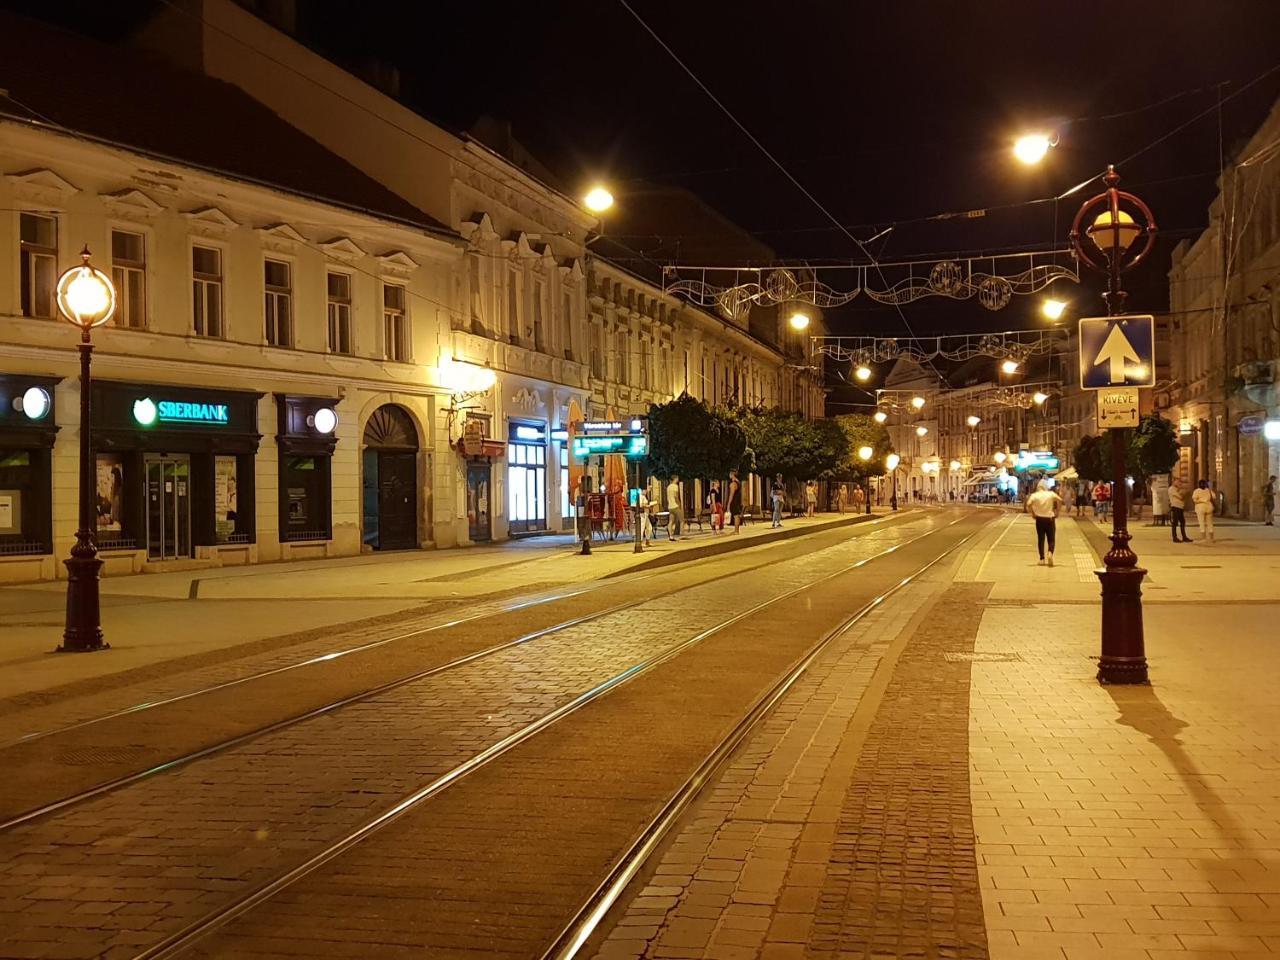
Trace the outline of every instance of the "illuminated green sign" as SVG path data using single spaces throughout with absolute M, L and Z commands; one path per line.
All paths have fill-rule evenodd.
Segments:
M 157 403 L 149 398 L 141 398 L 134 402 L 132 410 L 135 421 L 140 425 L 145 427 L 153 425 L 156 421 L 200 424 L 225 425 L 229 422 L 229 410 L 226 404 L 195 403 L 163 400 Z
M 573 442 L 573 456 L 578 457 L 605 454 L 622 454 L 631 459 L 642 459 L 647 453 L 647 437 L 641 434 L 630 435 L 603 435 L 575 436 Z

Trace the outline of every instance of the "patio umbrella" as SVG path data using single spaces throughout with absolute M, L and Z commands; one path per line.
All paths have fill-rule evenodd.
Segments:
M 569 458 L 568 475 L 570 503 L 576 506 L 576 498 L 580 491 L 583 477 L 585 473 L 585 462 L 573 456 L 573 442 L 578 430 L 579 425 L 584 419 L 581 409 L 576 399 L 571 398 L 568 405 L 567 417 L 568 421 L 567 428 L 568 434 L 567 438 L 570 454 Z

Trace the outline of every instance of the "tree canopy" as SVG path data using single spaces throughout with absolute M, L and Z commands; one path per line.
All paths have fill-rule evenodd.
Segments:
M 1125 473 L 1141 481 L 1155 475 L 1169 472 L 1178 461 L 1180 444 L 1173 423 L 1157 414 L 1142 417 L 1137 428 L 1125 430 Z M 1110 438 L 1104 435 L 1082 437 L 1073 452 L 1073 463 L 1082 478 L 1095 481 L 1112 479 L 1112 446 Z
M 886 471 L 885 459 L 893 450 L 890 436 L 886 428 L 864 413 L 837 416 L 833 421 L 844 434 L 847 447 L 844 457 L 824 475 L 825 479 L 852 481 L 863 483 L 870 477 L 883 475 Z M 870 447 L 873 455 L 865 462 L 858 453 L 864 447 Z
M 848 439 L 844 431 L 832 420 L 808 420 L 796 413 L 760 408 L 740 408 L 731 414 L 745 431 L 748 446 L 754 456 L 756 473 L 766 476 L 781 474 L 788 480 L 805 480 L 825 475 L 835 468 L 848 454 Z
M 726 476 L 731 469 L 741 469 L 747 450 L 746 436 L 741 426 L 713 412 L 701 401 L 684 393 L 668 403 L 651 405 L 649 412 L 649 442 L 648 465 L 653 474 L 664 479 L 677 475 L 688 478 Z

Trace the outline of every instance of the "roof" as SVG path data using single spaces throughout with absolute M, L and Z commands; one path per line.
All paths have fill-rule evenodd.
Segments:
M 132 48 L 115 47 L 30 19 L 0 10 L 0 91 L 0 115 L 38 124 L 43 124 L 168 160 L 452 235 L 453 231 L 287 123 L 284 119 L 230 84 L 179 68 L 152 54 Z

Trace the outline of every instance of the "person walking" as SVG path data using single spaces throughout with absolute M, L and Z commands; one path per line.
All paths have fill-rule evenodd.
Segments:
M 1173 542 L 1191 542 L 1187 534 L 1185 513 L 1186 507 L 1186 492 L 1183 488 L 1179 479 L 1173 478 L 1170 483 L 1168 490 L 1170 509 L 1170 523 Z
M 722 532 L 724 528 L 725 507 L 719 480 L 712 480 L 708 499 L 708 504 L 711 514 L 711 527 L 714 533 Z
M 1192 499 L 1199 529 L 1203 538 L 1214 543 L 1214 525 L 1213 521 L 1214 505 L 1214 496 L 1207 480 L 1200 480 L 1192 495 Z
M 1274 525 L 1273 521 L 1273 517 L 1275 509 L 1275 503 L 1276 485 L 1277 479 L 1276 475 L 1271 475 L 1266 483 L 1262 486 L 1262 491 L 1264 519 L 1264 525 Z
M 1099 481 L 1095 486 L 1093 490 L 1094 512 L 1095 519 L 1107 519 L 1109 512 L 1111 493 L 1109 486 L 1104 481 Z
M 1034 517 L 1039 558 L 1039 565 L 1054 566 L 1054 553 L 1056 545 L 1056 519 L 1063 502 L 1062 498 L 1051 490 L 1046 479 L 1041 479 L 1037 485 L 1037 489 L 1026 499 L 1025 508 Z
M 866 502 L 864 491 L 861 486 L 855 486 L 854 493 L 853 504 L 855 513 L 862 513 Z
M 846 513 L 849 498 L 848 485 L 842 483 L 839 488 L 838 495 L 838 510 L 840 514 Z
M 785 498 L 785 488 L 783 481 L 782 474 L 778 473 L 771 485 L 770 492 L 772 508 L 772 527 L 776 528 L 781 526 L 783 506 Z
M 806 517 L 811 518 L 815 517 L 818 495 L 818 490 L 816 481 L 811 479 L 807 481 L 805 490 L 806 504 Z
M 669 513 L 668 530 L 668 539 L 673 542 L 679 540 L 682 532 L 683 514 L 680 485 L 678 475 L 672 475 L 666 489 L 667 508 Z
M 743 520 L 743 506 L 741 485 L 737 471 L 730 471 L 728 506 L 734 535 L 739 534 Z
M 642 544 L 646 546 L 651 544 L 653 532 L 651 512 L 653 504 L 648 495 L 646 488 L 642 486 L 638 491 L 637 498 L 637 508 L 639 512 Z
M 1076 492 L 1074 487 L 1070 484 L 1061 485 L 1061 495 L 1063 506 L 1063 512 L 1069 516 L 1074 505 Z

